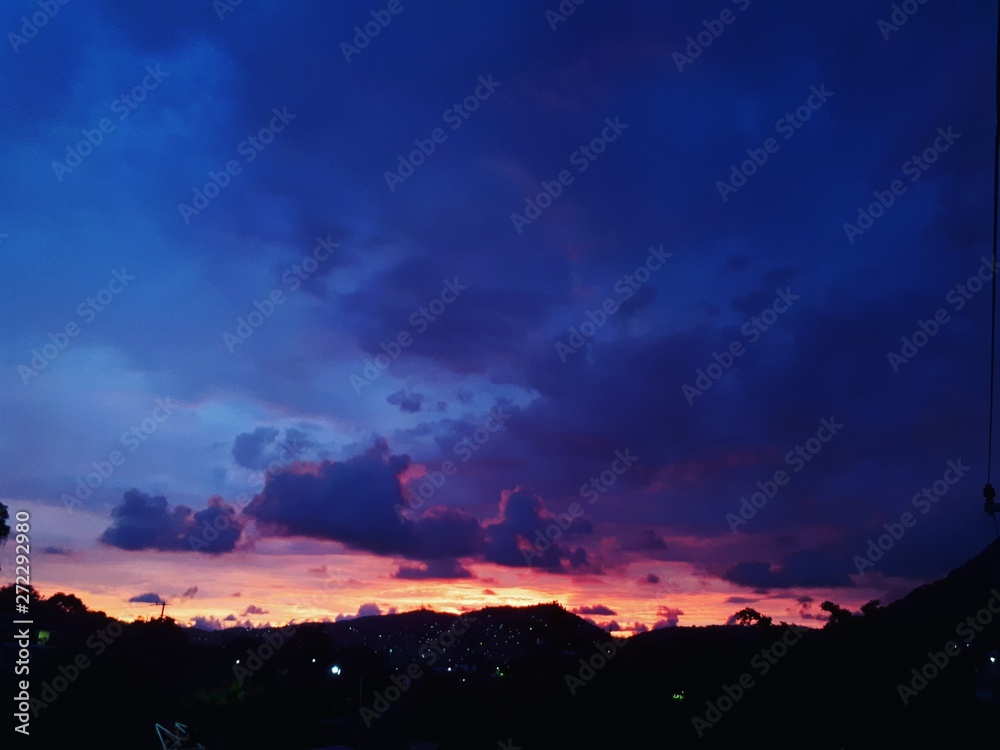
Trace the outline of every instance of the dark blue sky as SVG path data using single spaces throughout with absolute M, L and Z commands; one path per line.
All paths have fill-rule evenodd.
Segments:
M 282 621 L 293 605 L 277 591 L 300 571 L 338 570 L 338 594 L 319 609 L 336 613 L 422 601 L 457 608 L 490 596 L 514 603 L 555 598 L 653 625 L 668 607 L 681 624 L 717 622 L 743 598 L 790 620 L 810 619 L 809 595 L 850 603 L 896 597 L 972 556 L 994 536 L 980 496 L 986 473 L 989 301 L 996 4 L 929 0 L 899 25 L 890 2 L 583 2 L 561 20 L 557 3 L 359 2 L 144 4 L 78 0 L 4 7 L 0 129 L 3 355 L 7 374 L 0 465 L 5 503 L 34 510 L 40 589 L 69 588 L 109 610 L 136 594 L 199 590 L 188 614 L 219 617 L 238 608 L 205 583 L 254 581 L 254 598 Z M 862 576 L 857 557 L 908 510 L 914 523 Z M 550 546 L 534 543 L 559 513 L 571 520 Z M 199 548 L 205 522 L 222 517 L 228 528 Z M 428 499 L 400 515 L 401 499 L 424 484 Z M 288 468 L 264 482 L 260 472 L 276 462 Z

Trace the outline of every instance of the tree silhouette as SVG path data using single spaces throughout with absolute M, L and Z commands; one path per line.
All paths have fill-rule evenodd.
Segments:
M 754 624 L 765 627 L 772 625 L 772 618 L 761 614 L 760 612 L 752 608 L 747 607 L 737 612 L 733 616 L 733 620 L 741 625 L 749 625 Z
M 848 610 L 826 599 L 820 606 L 821 609 L 830 613 L 830 618 L 825 627 L 835 627 L 848 623 L 852 618 L 852 613 Z
M 79 599 L 76 595 L 59 592 L 48 598 L 49 603 L 68 615 L 79 615 L 88 613 L 88 609 L 81 599 Z
M 8 537 L 11 530 L 9 525 L 7 522 L 9 518 L 9 511 L 6 505 L 0 502 L 0 544 L 4 543 Z
M 869 617 L 879 614 L 882 610 L 880 599 L 874 599 L 861 606 L 861 610 L 862 614 Z

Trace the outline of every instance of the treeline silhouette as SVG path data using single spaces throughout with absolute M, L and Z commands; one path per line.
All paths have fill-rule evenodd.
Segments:
M 33 641 L 46 630 L 49 643 L 31 645 L 31 695 L 37 701 L 29 740 L 14 743 L 22 747 L 157 748 L 154 724 L 185 723 L 208 750 L 271 748 L 290 750 L 338 745 L 391 750 L 426 740 L 444 749 L 495 748 L 509 740 L 521 748 L 649 746 L 643 735 L 671 748 L 760 747 L 867 748 L 905 746 L 995 748 L 1000 728 L 1000 663 L 990 661 L 1000 647 L 1000 542 L 948 576 L 884 608 L 872 602 L 856 615 L 830 602 L 823 607 L 832 617 L 822 628 L 800 630 L 748 608 L 734 614 L 735 625 L 666 628 L 619 640 L 554 603 L 522 608 L 493 607 L 459 616 L 425 610 L 332 623 L 308 623 L 285 629 L 204 631 L 182 627 L 169 618 L 123 623 L 89 609 L 74 594 L 32 595 Z M 0 588 L 0 666 L 6 697 L 15 695 L 14 586 Z M 948 642 L 958 643 L 956 655 L 948 654 Z M 937 670 L 925 666 L 945 657 Z

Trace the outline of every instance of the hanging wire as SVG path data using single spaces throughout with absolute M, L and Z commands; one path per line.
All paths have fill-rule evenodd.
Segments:
M 997 31 L 996 76 L 996 111 L 994 155 L 993 216 L 993 263 L 991 313 L 990 380 L 987 473 L 987 484 L 983 491 L 987 501 L 987 509 L 991 512 L 997 537 L 1000 540 L 1000 529 L 997 524 L 995 498 L 996 494 L 991 482 L 993 429 L 995 396 L 995 366 L 996 332 L 998 236 L 998 222 L 1000 222 L 1000 164 L 1000 14 L 998 12 Z

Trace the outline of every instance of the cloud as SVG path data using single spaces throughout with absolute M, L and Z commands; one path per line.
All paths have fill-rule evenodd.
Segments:
M 264 456 L 264 452 L 275 440 L 279 433 L 279 429 L 268 427 L 258 427 L 253 432 L 240 434 L 234 440 L 232 455 L 237 464 L 249 469 L 259 469 L 265 467 L 269 462 Z
M 640 531 L 636 537 L 621 545 L 622 549 L 628 551 L 663 551 L 667 549 L 667 545 L 663 538 L 652 529 L 647 528 Z
M 491 589 L 487 588 L 488 589 L 483 589 L 482 593 L 485 595 L 496 596 L 496 592 Z
M 574 614 L 583 615 L 605 615 L 612 616 L 617 615 L 617 612 L 606 606 L 601 604 L 591 606 L 582 606 L 571 610 Z
M 298 469 L 269 476 L 263 490 L 247 506 L 244 513 L 256 519 L 263 533 L 274 536 L 302 536 L 339 541 L 352 548 L 382 555 L 400 555 L 414 559 L 431 560 L 446 556 L 457 557 L 475 553 L 480 543 L 479 523 L 465 511 L 438 506 L 429 510 L 417 520 L 401 522 L 396 510 L 403 502 L 400 476 L 411 464 L 408 456 L 390 454 L 387 442 L 381 438 L 365 453 L 340 462 L 323 461 L 317 464 L 300 464 Z
M 673 608 L 665 606 L 660 606 L 657 610 L 657 616 L 664 619 L 659 620 L 653 627 L 654 630 L 669 627 L 674 627 L 678 624 L 680 616 L 684 615 L 684 611 L 678 608 Z
M 741 562 L 726 569 L 722 575 L 724 579 L 736 584 L 765 591 L 774 588 L 785 589 L 793 587 L 848 587 L 854 585 L 837 554 L 825 549 L 807 549 L 788 555 L 778 564 L 755 560 Z
M 365 603 L 360 606 L 356 617 L 361 617 L 378 616 L 382 614 L 380 607 L 375 603 Z
M 513 567 L 539 567 L 555 572 L 595 569 L 584 549 L 553 542 L 529 562 L 524 550 L 534 550 L 534 543 L 557 523 L 556 515 L 546 510 L 541 497 L 521 488 L 502 492 L 498 516 L 481 523 L 465 510 L 441 505 L 431 507 L 414 520 L 398 512 L 404 505 L 401 477 L 411 464 L 408 456 L 391 454 L 386 440 L 379 439 L 365 452 L 341 462 L 299 463 L 295 469 L 268 477 L 264 488 L 245 509 L 246 516 L 256 518 L 261 534 L 273 536 L 303 536 L 338 541 L 350 547 L 380 555 L 397 555 L 428 563 L 448 559 L 470 557 Z M 398 578 L 439 577 L 441 570 L 459 574 L 447 577 L 466 577 L 459 568 L 441 563 L 432 566 L 400 568 Z M 565 534 L 589 533 L 593 527 L 588 519 L 571 519 Z
M 283 439 L 278 439 L 280 429 L 272 427 L 259 427 L 250 432 L 237 435 L 233 442 L 232 454 L 235 462 L 245 468 L 255 470 L 265 469 L 275 464 L 283 466 L 302 459 L 307 450 L 314 447 L 315 443 L 304 431 L 293 428 L 285 428 Z
M 660 577 L 651 573 L 637 580 L 638 585 L 652 585 L 659 584 L 661 581 Z
M 130 603 L 142 603 L 161 604 L 163 601 L 159 595 L 155 593 L 150 592 L 131 597 L 128 601 Z
M 472 573 L 453 559 L 442 559 L 414 566 L 402 566 L 393 574 L 394 578 L 416 580 L 441 579 L 457 579 L 474 577 Z
M 193 598 L 198 591 L 198 586 L 192 586 L 185 590 L 179 597 L 183 600 L 184 599 Z
M 386 401 L 390 404 L 399 406 L 402 411 L 410 413 L 415 413 L 421 411 L 421 406 L 425 398 L 424 395 L 417 393 L 409 393 L 404 390 L 399 390 L 386 397 Z
M 557 542 L 550 542 L 545 533 L 553 525 L 560 528 L 556 523 L 556 516 L 545 509 L 542 499 L 531 490 L 518 487 L 514 490 L 505 490 L 502 494 L 498 517 L 487 521 L 483 525 L 484 537 L 484 557 L 487 561 L 513 567 L 538 567 L 554 572 L 565 572 L 593 567 L 586 550 L 581 547 L 573 548 Z M 581 519 L 573 519 L 566 533 L 580 532 L 591 529 L 589 524 L 578 523 Z M 549 542 L 547 548 L 542 542 Z
M 242 616 L 253 615 L 259 615 L 268 614 L 268 611 L 262 608 L 255 605 L 249 605 L 241 614 Z
M 169 551 L 198 551 L 215 554 L 232 551 L 242 531 L 242 525 L 234 509 L 218 497 L 209 498 L 207 509 L 195 512 L 182 504 L 169 509 L 166 497 L 148 495 L 135 488 L 124 493 L 122 504 L 112 509 L 112 524 L 99 538 L 103 544 L 131 551 L 150 549 Z
M 57 555 L 68 556 L 73 554 L 73 550 L 68 548 L 57 546 L 47 546 L 42 549 L 42 553 L 48 555 Z
M 218 618 L 214 616 L 195 616 L 189 620 L 193 623 L 192 627 L 205 630 L 222 630 L 224 626 Z

